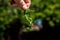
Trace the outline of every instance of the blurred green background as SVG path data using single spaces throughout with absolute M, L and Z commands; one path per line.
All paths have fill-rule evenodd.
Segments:
M 30 16 L 33 20 L 31 21 L 34 21 L 35 17 L 37 19 L 42 19 L 42 20 L 46 19 L 48 22 L 50 26 L 50 27 L 54 27 L 55 26 L 54 21 L 57 23 L 60 23 L 60 0 L 31 0 L 31 4 L 30 11 L 31 9 L 30 13 L 31 12 Z M 20 19 L 23 25 L 24 22 L 24 18 L 25 20 L 24 15 L 24 11 L 22 10 L 19 9 L 21 8 L 13 7 L 11 4 L 11 0 L 0 0 L 0 36 L 2 37 L 4 33 L 4 29 L 5 30 L 8 28 L 10 28 L 9 24 L 14 21 L 14 20 L 18 18 L 19 19 Z M 27 12 L 29 11 L 28 9 Z

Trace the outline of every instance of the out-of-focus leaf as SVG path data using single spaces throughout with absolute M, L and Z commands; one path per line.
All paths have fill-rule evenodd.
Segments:
M 50 26 L 53 27 L 54 27 L 54 25 L 53 21 L 49 21 Z
M 48 9 L 47 7 L 44 11 L 44 13 L 46 13 L 48 15 L 52 15 L 53 13 L 53 11 Z

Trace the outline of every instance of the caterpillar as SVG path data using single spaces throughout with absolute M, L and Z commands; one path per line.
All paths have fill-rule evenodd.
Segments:
M 30 6 L 31 4 L 31 0 L 14 0 L 17 6 L 23 10 L 27 10 Z

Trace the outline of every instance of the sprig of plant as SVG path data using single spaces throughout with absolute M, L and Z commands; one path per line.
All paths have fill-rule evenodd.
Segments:
M 32 26 L 33 21 L 31 17 L 30 16 L 30 12 L 31 12 L 29 8 L 28 10 L 24 11 L 24 15 L 27 22 L 28 27 L 25 26 L 25 28 L 27 31 L 31 31 L 30 30 Z M 29 24 L 29 25 L 28 26 L 28 24 Z

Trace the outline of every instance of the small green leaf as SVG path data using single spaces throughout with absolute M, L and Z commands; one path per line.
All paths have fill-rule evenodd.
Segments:
M 54 25 L 53 21 L 49 21 L 49 25 L 52 27 L 54 27 Z

